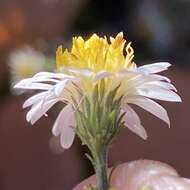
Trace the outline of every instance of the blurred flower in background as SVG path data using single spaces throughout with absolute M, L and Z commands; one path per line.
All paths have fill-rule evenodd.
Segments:
M 27 77 L 30 77 L 35 74 L 41 71 L 53 71 L 54 69 L 53 59 L 49 57 L 47 57 L 42 53 L 29 46 L 25 45 L 27 46 L 22 46 L 22 47 L 10 53 L 8 60 L 8 64 L 10 69 L 11 79 L 10 81 L 12 86 L 17 82 Z M 17 90 L 13 92 L 17 92 L 18 94 L 18 90 Z

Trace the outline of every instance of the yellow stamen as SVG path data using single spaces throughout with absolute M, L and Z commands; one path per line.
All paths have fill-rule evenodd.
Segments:
M 110 36 L 110 43 L 106 37 L 102 38 L 95 34 L 92 35 L 89 39 L 85 41 L 81 36 L 73 38 L 71 51 L 67 50 L 63 51 L 62 46 L 59 46 L 56 52 L 56 58 L 57 70 L 66 67 L 70 67 L 76 69 L 85 69 L 87 68 L 91 70 L 96 73 L 103 70 L 108 71 L 114 73 L 123 68 L 129 68 L 134 65 L 133 61 L 134 55 L 134 51 L 132 47 L 131 48 L 131 43 L 128 43 L 125 49 L 124 49 L 126 42 L 123 37 L 123 33 L 121 32 L 114 38 Z M 126 51 L 126 57 L 124 55 Z

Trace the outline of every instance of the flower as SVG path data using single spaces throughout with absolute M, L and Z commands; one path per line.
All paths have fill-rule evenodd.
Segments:
M 131 104 L 137 105 L 159 118 L 170 125 L 169 118 L 166 109 L 151 99 L 155 99 L 173 102 L 180 102 L 181 98 L 177 94 L 176 89 L 168 78 L 157 74 L 162 71 L 166 70 L 172 65 L 166 62 L 161 62 L 137 67 L 133 60 L 134 56 L 134 51 L 129 42 L 126 46 L 126 42 L 123 37 L 123 33 L 119 33 L 115 38 L 110 38 L 109 42 L 106 37 L 100 37 L 94 34 L 86 41 L 81 37 L 74 37 L 71 51 L 67 50 L 63 51 L 62 46 L 58 47 L 56 54 L 57 73 L 45 72 L 40 72 L 30 78 L 25 79 L 16 84 L 14 88 L 41 90 L 40 92 L 26 100 L 23 106 L 25 108 L 31 106 L 31 108 L 27 114 L 26 119 L 33 124 L 45 114 L 54 105 L 58 102 L 64 102 L 64 107 L 57 118 L 52 129 L 53 134 L 57 136 L 61 135 L 61 143 L 64 148 L 69 148 L 72 144 L 76 132 L 80 137 L 85 145 L 91 146 L 90 141 L 96 142 L 99 137 L 108 143 L 113 137 L 117 130 L 116 129 L 118 125 L 125 126 L 145 140 L 147 137 L 146 131 L 142 125 L 139 117 L 136 112 L 132 109 Z
M 10 53 L 9 57 L 8 58 L 8 65 L 10 69 L 11 79 L 11 86 L 13 86 L 19 81 L 23 79 L 28 77 L 32 77 L 35 74 L 41 71 L 52 71 L 54 66 L 51 58 L 46 56 L 40 52 L 27 45 L 25 45 L 18 49 L 17 49 Z M 13 93 L 22 93 L 22 91 L 18 90 L 17 91 L 13 91 Z
M 30 77 L 35 74 L 39 72 L 44 70 L 45 62 L 45 56 L 41 53 L 35 50 L 29 46 L 24 46 L 10 53 L 8 63 L 9 64 L 12 76 L 12 81 L 17 82 L 22 79 L 27 78 L 25 77 Z

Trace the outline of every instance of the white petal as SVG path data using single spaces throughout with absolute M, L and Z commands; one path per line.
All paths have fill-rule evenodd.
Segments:
M 79 74 L 80 74 L 87 77 L 91 77 L 93 74 L 93 72 L 91 70 L 87 69 L 81 69 L 80 71 L 79 69 Z
M 24 108 L 28 107 L 34 104 L 35 104 L 43 99 L 43 97 L 47 95 L 47 92 L 42 92 L 40 93 L 39 93 L 35 95 L 34 95 L 29 98 L 24 102 L 23 107 Z
M 149 81 L 149 78 L 147 80 L 147 76 L 143 76 L 141 73 L 133 72 L 125 70 L 121 70 L 117 75 L 117 79 L 123 82 L 127 82 L 126 83 L 125 87 L 126 93 L 129 93 L 130 90 L 132 90 L 148 81 Z M 152 79 L 150 80 L 151 81 L 152 81 Z
M 34 84 L 34 82 L 40 83 L 39 82 L 41 83 L 42 82 L 51 82 L 56 83 L 60 81 L 60 80 L 50 78 L 38 77 L 31 77 L 33 78 L 30 78 Z
M 62 94 L 64 89 L 69 81 L 70 80 L 64 80 L 60 82 L 55 86 L 55 95 L 58 97 L 62 95 L 60 94 Z
M 23 89 L 30 89 L 39 90 L 37 89 L 42 90 L 48 90 L 53 86 L 49 84 L 39 83 L 32 83 L 30 84 L 26 85 L 28 86 L 23 87 Z
M 117 74 L 118 76 L 116 77 L 121 78 L 119 77 L 124 78 L 130 79 L 137 76 L 143 76 L 141 75 L 143 74 L 139 73 L 126 69 L 121 69 Z
M 154 115 L 164 121 L 170 126 L 170 121 L 166 110 L 160 105 L 154 101 L 144 97 L 138 96 L 132 96 L 127 98 L 127 102 L 130 103 L 135 104 L 146 110 Z
M 136 113 L 130 106 L 127 105 L 126 104 L 124 108 L 123 106 L 123 111 L 126 112 L 126 113 L 123 118 L 123 120 L 125 123 L 126 127 L 127 127 L 133 132 L 145 140 L 146 138 L 147 140 L 147 135 L 146 131 L 142 125 L 141 126 L 141 122 L 140 119 Z
M 151 77 L 153 77 L 158 80 L 161 81 L 166 81 L 170 83 L 171 83 L 171 80 L 167 77 L 161 75 L 155 74 L 151 74 Z
M 169 66 L 171 66 L 171 64 L 167 62 L 158 62 L 160 63 L 155 63 L 141 66 L 137 68 L 137 71 L 142 72 L 146 74 L 157 73 L 168 69 Z
M 92 77 L 93 73 L 90 69 L 76 69 L 69 67 L 64 67 L 63 70 L 68 71 L 74 74 L 78 74 L 82 75 L 86 77 Z
M 167 90 L 163 88 L 157 86 L 151 85 L 147 85 L 146 88 L 144 87 L 145 88 L 141 87 L 143 88 L 139 87 L 137 90 L 137 93 L 140 95 L 155 99 L 164 100 L 164 101 L 177 102 L 181 102 L 181 99 L 179 95 L 178 95 L 174 92 L 170 90 Z
M 63 148 L 69 148 L 72 144 L 74 140 L 75 133 L 72 127 L 74 127 L 75 126 L 74 115 L 71 105 L 66 105 L 60 113 L 56 120 L 52 129 L 52 133 L 56 136 L 61 135 L 61 144 Z
M 165 80 L 165 76 L 164 78 L 160 75 L 146 75 L 142 73 L 138 72 L 134 72 L 125 70 L 124 69 L 119 72 L 118 71 L 117 78 L 118 78 L 122 80 L 122 81 L 126 81 L 126 87 L 129 88 L 135 88 L 142 85 L 153 82 L 159 82 L 161 80 Z
M 39 83 L 34 83 L 32 79 L 31 78 L 29 79 L 24 79 L 17 83 L 14 87 L 14 88 L 27 89 L 34 89 L 39 90 L 37 89 L 42 90 L 47 90 L 53 86 L 49 84 Z
M 132 78 L 131 76 L 128 80 L 128 75 L 126 78 L 122 79 L 125 83 L 124 82 L 125 86 L 123 86 L 124 93 L 125 95 L 134 94 L 134 93 L 136 94 L 137 89 L 143 86 L 148 83 L 154 82 L 155 78 L 152 78 L 150 74 L 150 76 L 146 76 L 141 74 L 135 74 L 135 76 L 134 74 Z
M 75 135 L 75 133 L 73 129 L 72 130 L 72 126 L 67 126 L 66 128 L 66 126 L 62 129 L 61 140 L 61 146 L 66 149 L 70 148 L 73 143 Z
M 54 99 L 49 101 L 43 102 L 43 100 L 38 103 L 33 105 L 29 112 L 27 113 L 26 118 L 29 123 L 30 121 L 32 125 L 44 115 L 45 115 L 45 114 L 58 100 L 56 99 Z
M 117 73 L 117 77 L 120 78 L 130 81 L 133 80 L 137 80 L 135 81 L 141 80 L 139 81 L 143 80 L 143 84 L 145 80 L 145 82 L 156 81 L 163 81 L 161 80 L 165 81 L 170 82 L 172 81 L 166 77 L 161 75 L 155 74 L 146 75 L 145 73 L 138 72 L 126 70 L 127 69 L 123 69 L 121 70 Z
M 38 77 L 43 78 L 55 78 L 60 79 L 73 78 L 73 76 L 67 75 L 62 73 L 58 73 L 44 72 L 40 72 L 36 74 L 32 77 L 37 78 L 35 77 L 40 78 Z
M 147 84 L 149 84 L 161 87 L 166 89 L 167 90 L 175 90 L 173 91 L 177 92 L 177 90 L 173 84 L 167 82 L 159 81 L 154 81 L 149 83 Z
M 94 78 L 93 81 L 96 82 L 102 79 L 110 76 L 112 74 L 106 71 L 101 71 L 97 73 Z

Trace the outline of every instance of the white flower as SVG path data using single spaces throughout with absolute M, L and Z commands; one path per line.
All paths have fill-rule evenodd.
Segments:
M 29 46 L 24 46 L 19 49 L 17 49 L 10 54 L 8 60 L 8 64 L 10 69 L 11 77 L 11 83 L 15 84 L 17 82 L 27 77 L 30 77 L 35 74 L 39 72 L 44 70 L 45 64 L 45 56 L 41 53 L 35 50 Z
M 57 60 L 60 64 L 60 61 L 67 61 L 59 69 L 60 73 L 41 72 L 35 75 L 31 78 L 25 79 L 16 84 L 15 88 L 34 90 L 40 90 L 42 91 L 26 100 L 23 106 L 25 108 L 31 106 L 31 108 L 26 117 L 27 121 L 33 124 L 45 114 L 52 106 L 58 102 L 64 102 L 65 106 L 57 118 L 52 130 L 53 134 L 57 136 L 61 134 L 61 143 L 64 148 L 69 148 L 72 144 L 75 134 L 74 129 L 76 125 L 74 113 L 80 106 L 84 96 L 87 96 L 92 93 L 93 87 L 103 79 L 107 80 L 105 89 L 108 94 L 119 84 L 118 95 L 122 95 L 121 106 L 121 114 L 125 113 L 123 120 L 126 127 L 144 139 L 148 138 L 147 137 L 146 131 L 142 125 L 139 117 L 135 111 L 131 108 L 131 104 L 135 104 L 146 110 L 170 125 L 169 117 L 166 110 L 159 104 L 152 100 L 153 99 L 175 102 L 180 102 L 181 98 L 176 93 L 176 88 L 173 86 L 168 78 L 157 74 L 157 73 L 168 69 L 170 65 L 169 63 L 165 62 L 156 63 L 138 67 L 132 62 L 133 54 L 130 44 L 127 47 L 127 55 L 125 61 L 123 59 L 123 50 L 122 48 L 118 50 L 118 46 L 123 47 L 123 42 L 120 33 L 115 39 L 115 41 L 111 38 L 112 44 L 109 46 L 105 45 L 103 53 L 107 47 L 111 54 L 100 54 L 107 58 L 106 59 L 96 58 L 96 54 L 100 53 L 98 49 L 94 49 L 94 40 L 97 41 L 97 36 L 92 36 L 89 41 L 85 42 L 86 47 L 81 45 L 76 45 L 74 40 L 73 54 L 69 54 L 67 50 L 63 55 L 58 55 Z M 99 64 L 97 63 L 92 64 L 92 60 L 100 59 L 103 68 L 101 69 Z M 89 57 L 89 49 L 92 51 Z M 84 48 L 77 50 L 76 47 Z M 79 39 L 81 44 L 84 42 Z M 85 55 L 87 50 L 88 56 Z M 73 63 L 73 59 L 77 61 Z M 76 101 L 78 105 L 76 108 Z M 106 61 L 103 64 L 102 61 Z
M 167 123 L 170 126 L 170 122 L 166 110 L 160 105 L 154 101 L 149 98 L 161 100 L 179 102 L 182 100 L 175 92 L 175 87 L 170 83 L 168 79 L 160 75 L 155 75 L 154 73 L 165 70 L 171 65 L 167 63 L 155 63 L 137 68 L 129 71 L 125 70 L 126 74 L 122 76 L 123 79 L 117 79 L 120 80 L 125 80 L 127 84 L 125 96 L 123 102 L 122 108 L 122 112 L 126 112 L 125 117 L 124 115 L 125 124 L 129 129 L 146 140 L 147 135 L 145 130 L 141 124 L 140 119 L 136 113 L 128 104 L 135 104 L 143 108 Z M 46 115 L 46 112 L 55 104 L 60 101 L 64 102 L 66 105 L 60 113 L 55 122 L 54 126 L 52 130 L 53 134 L 57 136 L 61 134 L 61 143 L 64 148 L 69 148 L 73 141 L 75 135 L 73 129 L 75 125 L 75 121 L 72 106 L 72 101 L 69 96 L 70 96 L 69 89 L 75 88 L 73 84 L 80 86 L 78 79 L 72 76 L 61 73 L 40 72 L 31 78 L 25 79 L 16 84 L 14 88 L 28 89 L 39 90 L 43 90 L 43 91 L 31 97 L 24 102 L 23 108 L 31 106 L 31 108 L 26 117 L 27 121 L 33 124 L 44 115 Z M 94 77 L 97 81 L 101 73 L 97 73 Z M 110 77 L 110 73 L 106 72 L 105 77 Z M 103 78 L 101 77 L 99 80 Z

